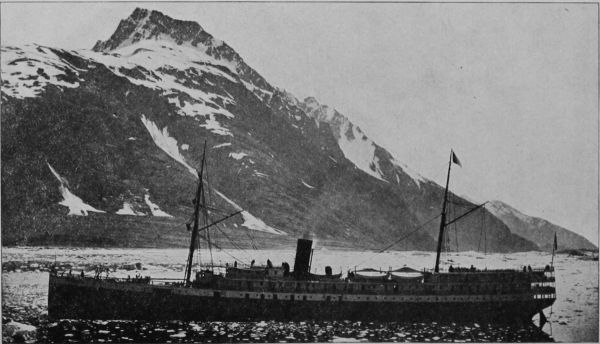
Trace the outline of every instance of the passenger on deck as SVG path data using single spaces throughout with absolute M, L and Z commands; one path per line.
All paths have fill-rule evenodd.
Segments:
M 273 265 L 271 261 L 269 260 L 271 259 L 267 259 L 267 267 L 269 268 L 273 268 Z
M 452 265 L 451 264 L 448 271 L 450 272 L 454 272 L 454 269 Z
M 530 265 L 528 265 L 528 272 L 532 272 L 532 269 Z
M 235 261 L 234 264 L 234 268 L 237 268 L 237 261 Z
M 80 275 L 83 280 L 84 276 L 84 271 L 82 270 L 80 274 Z
M 526 266 L 523 266 L 523 272 L 527 272 L 527 270 Z
M 251 262 L 251 265 L 249 266 L 253 267 L 255 262 L 254 258 Z
M 471 264 L 470 271 L 472 272 L 476 271 L 476 268 L 472 265 Z

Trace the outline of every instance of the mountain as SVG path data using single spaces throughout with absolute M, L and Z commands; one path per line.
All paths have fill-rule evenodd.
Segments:
M 489 203 L 489 210 L 509 227 L 511 231 L 537 244 L 543 250 L 551 252 L 554 240 L 554 233 L 556 233 L 557 239 L 557 245 L 559 250 L 570 249 L 588 249 L 593 250 L 598 248 L 585 238 L 562 227 L 543 219 L 526 215 L 507 204 L 500 201 L 493 201 Z
M 210 211 L 214 220 L 241 208 L 244 213 L 212 230 L 212 237 L 218 245 L 230 245 L 233 237 L 244 245 L 269 247 L 275 243 L 287 244 L 308 231 L 325 243 L 365 248 L 379 247 L 404 237 L 395 249 L 435 250 L 443 188 L 412 171 L 334 109 L 311 98 L 301 101 L 288 92 L 273 86 L 246 63 L 230 46 L 208 34 L 198 23 L 173 19 L 161 13 L 138 8 L 120 24 L 109 40 L 97 42 L 92 50 L 70 51 L 38 45 L 2 48 L 2 214 L 3 244 L 133 246 L 186 246 L 188 235 L 183 224 L 189 221 L 202 151 L 206 141 L 209 201 L 222 212 Z M 484 210 L 459 222 L 448 249 L 475 250 L 481 245 L 482 220 L 484 216 L 488 250 L 505 252 L 538 249 L 534 243 L 510 232 L 505 224 Z M 474 205 L 454 195 L 452 213 L 457 215 Z

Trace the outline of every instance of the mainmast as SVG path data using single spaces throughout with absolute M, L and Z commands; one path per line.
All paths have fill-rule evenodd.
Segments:
M 460 166 L 461 166 L 460 162 L 452 150 L 451 151 L 450 158 L 449 160 L 447 178 L 443 201 L 439 233 L 438 240 L 436 259 L 435 267 L 434 272 L 439 273 L 439 265 L 441 250 L 442 249 L 443 235 L 446 224 L 446 217 L 447 203 L 451 166 L 453 162 Z
M 201 166 L 198 176 L 199 181 L 195 201 L 194 220 L 189 251 L 185 275 L 185 284 L 189 285 L 191 281 L 191 270 L 193 262 L 193 255 L 196 248 L 196 243 L 198 239 L 199 216 L 200 204 L 204 201 L 203 178 L 203 174 L 205 161 L 206 145 L 205 141 L 203 152 Z

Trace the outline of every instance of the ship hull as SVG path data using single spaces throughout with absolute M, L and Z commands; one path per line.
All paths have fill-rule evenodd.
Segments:
M 249 297 L 242 290 L 237 297 L 224 296 L 225 291 L 203 290 L 173 286 L 162 286 L 88 279 L 65 278 L 50 275 L 48 314 L 51 319 L 123 319 L 157 321 L 164 320 L 229 321 L 277 320 L 371 320 L 394 321 L 411 320 L 436 321 L 529 322 L 534 315 L 553 303 L 553 299 L 506 300 L 445 302 L 422 301 L 392 302 L 348 301 L 341 297 L 327 300 L 275 299 L 269 294 L 264 298 Z

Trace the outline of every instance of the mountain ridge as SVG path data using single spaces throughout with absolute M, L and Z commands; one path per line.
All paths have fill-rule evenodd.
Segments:
M 290 93 L 271 85 L 223 42 L 214 48 L 213 39 L 199 24 L 175 20 L 156 11 L 136 9 L 107 41 L 99 41 L 91 51 L 69 51 L 38 46 L 2 47 L 3 58 L 2 113 L 2 222 L 5 233 L 3 244 L 50 244 L 79 242 L 103 245 L 155 245 L 158 239 L 173 245 L 186 245 L 185 221 L 189 220 L 193 185 L 204 142 L 211 142 L 207 162 L 210 174 L 211 200 L 220 208 L 231 211 L 243 209 L 242 215 L 214 231 L 224 243 L 231 237 L 252 241 L 253 236 L 275 241 L 309 232 L 324 240 L 377 247 L 393 238 L 407 237 L 396 249 L 434 250 L 439 226 L 432 221 L 439 213 L 443 188 L 415 173 L 374 142 L 343 115 L 311 98 L 300 101 Z M 535 244 L 512 233 L 505 224 L 482 209 L 481 216 L 487 216 L 489 249 L 501 252 L 538 249 Z M 453 245 L 460 250 L 475 250 L 481 229 L 478 220 L 466 217 Z M 79 218 L 67 215 L 61 185 L 87 205 L 106 212 Z M 155 22 L 175 24 L 180 40 L 160 38 L 171 29 Z M 146 232 L 131 217 L 150 226 Z M 156 223 L 145 220 L 167 214 Z M 198 41 L 196 45 L 187 44 L 187 38 Z M 52 175 L 50 165 L 61 178 Z M 83 225 L 89 217 L 94 224 Z M 119 243 L 119 230 L 124 239 Z M 414 230 L 427 223 L 421 231 Z
M 553 242 L 555 232 L 557 237 L 557 245 L 559 250 L 570 249 L 597 249 L 597 246 L 584 237 L 558 225 L 552 223 L 544 219 L 527 215 L 501 201 L 495 200 L 490 202 L 490 211 L 503 221 L 511 230 L 523 237 L 539 242 L 540 249 L 547 251 L 552 251 Z

